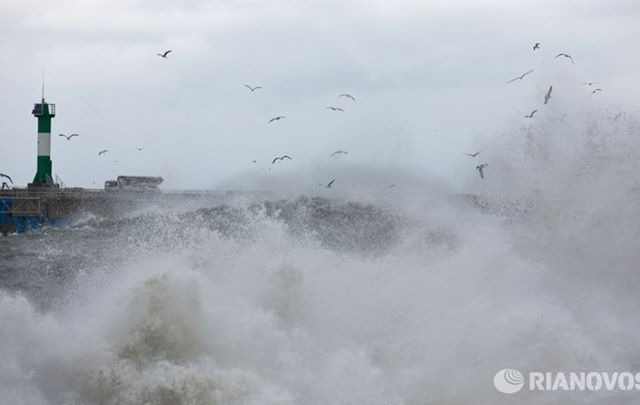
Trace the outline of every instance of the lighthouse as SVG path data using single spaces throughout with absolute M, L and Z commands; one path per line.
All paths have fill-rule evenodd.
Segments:
M 55 117 L 55 104 L 46 103 L 43 95 L 41 103 L 35 103 L 32 113 L 38 120 L 37 170 L 33 182 L 29 186 L 42 187 L 49 187 L 56 186 L 53 180 L 52 173 L 51 148 L 51 122 L 53 117 Z

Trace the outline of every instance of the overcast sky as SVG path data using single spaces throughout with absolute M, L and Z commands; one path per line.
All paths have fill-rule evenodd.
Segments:
M 523 116 L 538 108 L 537 120 L 548 120 L 583 107 L 605 111 L 635 111 L 640 101 L 640 52 L 640 2 L 633 0 L 490 0 L 208 0 L 62 0 L 56 1 L 0 0 L 0 172 L 11 174 L 18 186 L 32 181 L 36 167 L 37 122 L 30 112 L 40 98 L 42 73 L 45 69 L 46 100 L 58 108 L 52 127 L 53 170 L 68 186 L 101 187 L 105 180 L 121 175 L 163 175 L 166 189 L 227 187 L 238 176 L 275 176 L 306 172 L 311 183 L 322 177 L 313 173 L 331 165 L 406 169 L 415 174 L 454 184 L 476 173 L 463 153 L 482 150 L 485 142 L 513 128 L 534 123 Z M 592 96 L 584 81 L 596 81 L 603 91 Z M 287 153 L 295 159 L 271 166 L 272 158 Z M 542 105 L 548 86 L 555 86 L 552 101 Z M 531 69 L 536 70 L 522 81 L 505 82 Z M 575 62 L 553 57 L 562 51 L 573 56 Z M 57 135 L 76 132 L 81 136 L 68 141 Z M 348 150 L 348 155 L 328 157 L 336 149 Z M 288 118 L 270 124 L 266 121 L 279 114 Z M 252 94 L 244 84 L 263 86 Z M 172 49 L 166 60 L 155 54 Z M 337 95 L 351 93 L 358 103 Z M 342 107 L 344 112 L 326 110 L 327 106 Z M 541 42 L 541 49 L 533 51 L 533 43 Z M 101 149 L 109 149 L 109 153 L 98 158 Z

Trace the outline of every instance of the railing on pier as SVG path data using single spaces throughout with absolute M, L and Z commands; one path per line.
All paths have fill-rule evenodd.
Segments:
M 42 216 L 41 206 L 41 202 L 40 198 L 36 197 L 18 197 L 13 199 L 13 206 L 11 210 L 12 215 L 17 216 Z

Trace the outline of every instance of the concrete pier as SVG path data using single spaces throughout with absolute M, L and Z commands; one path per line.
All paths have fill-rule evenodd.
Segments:
M 0 190 L 0 234 L 22 233 L 47 225 L 66 228 L 74 219 L 90 214 L 108 218 L 120 218 L 134 211 L 148 207 L 175 212 L 185 209 L 192 209 L 215 206 L 235 200 L 239 197 L 255 199 L 259 196 L 266 197 L 267 193 L 262 192 L 206 191 L 190 191 L 186 190 L 176 191 L 108 191 L 98 189 L 43 187 L 30 187 Z

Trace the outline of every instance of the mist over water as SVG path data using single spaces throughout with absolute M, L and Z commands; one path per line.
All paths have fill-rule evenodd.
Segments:
M 640 371 L 640 351 L 637 346 L 639 304 L 638 247 L 640 227 L 640 184 L 637 179 L 640 135 L 638 122 L 630 114 L 616 121 L 604 114 L 594 114 L 547 119 L 497 135 L 476 160 L 469 160 L 469 177 L 462 196 L 431 178 L 420 184 L 416 172 L 374 186 L 377 170 L 359 187 L 336 187 L 365 177 L 366 172 L 345 171 L 333 190 L 322 188 L 299 195 L 253 201 L 241 199 L 218 205 L 173 211 L 150 209 L 120 218 L 81 217 L 69 230 L 50 229 L 0 239 L 0 404 L 299 404 L 634 403 L 635 392 L 534 393 L 500 394 L 491 379 L 503 367 L 523 371 Z M 475 176 L 473 168 L 480 161 L 489 163 L 484 181 Z

